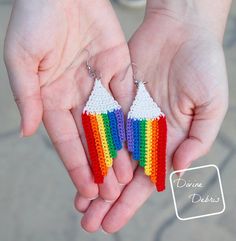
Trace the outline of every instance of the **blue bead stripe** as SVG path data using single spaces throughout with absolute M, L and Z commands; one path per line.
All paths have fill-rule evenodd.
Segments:
M 134 145 L 133 154 L 133 159 L 138 161 L 139 159 L 140 161 L 140 147 L 139 132 L 139 127 L 140 123 L 139 120 L 134 120 L 133 123 L 133 141 Z
M 110 122 L 110 126 L 113 142 L 114 145 L 116 150 L 118 150 L 122 149 L 122 145 L 119 137 L 119 132 L 118 132 L 116 116 L 114 112 L 108 112 L 109 122 Z

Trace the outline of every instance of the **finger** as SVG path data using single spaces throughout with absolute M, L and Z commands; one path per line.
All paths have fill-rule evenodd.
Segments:
M 125 185 L 131 181 L 133 176 L 132 166 L 131 161 L 132 161 L 130 156 L 127 150 L 124 146 L 123 149 L 119 151 L 117 157 L 114 159 L 113 164 L 113 169 L 115 173 L 115 175 L 120 185 Z
M 102 184 L 99 184 L 99 194 L 102 199 L 107 202 L 111 202 L 115 200 L 119 197 L 120 193 L 120 186 L 115 175 L 113 168 L 110 168 L 110 169 L 108 172 L 107 176 L 105 176 L 104 181 Z
M 76 209 L 80 212 L 84 213 L 88 208 L 92 200 L 96 199 L 98 197 L 95 197 L 95 198 L 91 200 L 82 196 L 77 192 L 74 202 L 74 205 Z
M 121 71 L 115 75 L 113 77 L 110 82 L 110 88 L 114 97 L 119 103 L 122 107 L 123 110 L 125 114 L 127 114 L 136 94 L 136 87 L 134 83 L 132 69 L 132 67 L 130 63 L 129 64 L 128 62 L 123 71 Z
M 135 88 L 135 86 L 132 80 L 132 70 L 131 65 L 128 65 L 125 70 L 115 75 L 112 79 L 110 83 L 110 87 L 113 95 L 114 97 L 119 103 L 122 107 L 124 113 L 127 113 L 132 102 L 134 98 Z M 130 156 L 127 150 L 127 148 L 123 148 L 122 150 L 118 152 L 118 156 L 114 160 L 113 168 L 117 178 L 118 182 L 122 184 L 126 184 L 131 181 L 131 180 L 133 176 L 131 160 Z
M 89 206 L 86 210 L 81 220 L 81 224 L 82 228 L 86 230 L 88 232 L 96 232 L 101 226 L 102 221 L 104 217 L 111 207 L 115 201 L 111 202 L 106 202 L 101 198 L 100 197 L 95 200 L 91 202 Z M 124 187 L 120 187 L 121 189 Z
M 87 158 L 79 136 L 76 125 L 70 111 L 68 110 L 44 110 L 43 121 L 48 133 L 64 164 L 69 173 L 70 176 L 78 191 L 85 197 L 92 199 L 98 195 L 98 186 L 93 182 L 93 178 Z
M 38 66 L 36 62 L 32 59 L 22 50 L 21 50 L 12 44 L 8 43 L 8 41 L 6 38 L 5 47 L 5 62 L 11 86 L 16 103 L 20 112 L 21 118 L 21 136 L 30 136 L 36 131 L 42 120 L 42 114 L 43 110 L 41 97 L 40 92 L 40 85 L 38 75 Z
M 107 176 L 104 178 L 104 182 L 101 184 L 99 184 L 99 194 L 104 200 L 109 201 L 117 199 L 120 194 L 119 188 L 119 184 L 112 168 L 109 168 Z M 81 114 L 82 112 L 82 107 L 77 107 L 79 108 L 73 108 L 71 111 L 81 138 L 83 145 L 85 148 L 88 158 L 89 160 L 89 155 L 87 145 L 85 138 L 84 132 L 82 126 Z
M 143 168 L 138 168 L 135 173 L 135 175 L 131 183 L 127 185 L 119 198 L 111 208 L 106 215 L 102 222 L 102 227 L 106 232 L 111 233 L 117 232 L 119 230 L 130 220 L 135 213 L 143 204 L 147 200 L 151 194 L 155 189 L 154 185 L 150 180 L 143 172 Z
M 207 153 L 212 145 L 216 137 L 219 130 L 225 114 L 225 110 L 216 109 L 217 114 L 211 113 L 211 106 L 203 106 L 198 108 L 197 108 L 192 122 L 188 136 L 180 145 L 175 152 L 173 156 L 173 166 L 174 170 L 178 170 L 185 169 L 189 167 L 193 161 L 199 158 Z
M 101 224 L 106 214 L 112 206 L 116 201 L 116 200 L 109 203 L 100 198 L 98 198 L 90 203 L 89 207 L 87 208 L 85 213 L 81 221 L 81 224 L 84 229 L 89 232 L 94 232 L 100 228 L 101 226 Z M 137 162 L 135 161 L 136 162 L 132 162 L 132 170 L 135 170 L 137 166 Z M 126 186 L 124 185 L 120 185 L 120 191 L 124 190 Z

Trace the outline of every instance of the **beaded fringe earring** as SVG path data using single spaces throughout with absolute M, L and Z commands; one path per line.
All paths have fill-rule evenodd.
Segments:
M 132 105 L 128 114 L 127 124 L 126 128 L 128 149 L 132 154 L 133 159 L 139 161 L 139 165 L 144 168 L 145 174 L 150 177 L 150 180 L 155 184 L 157 191 L 165 191 L 166 161 L 166 151 L 167 133 L 167 129 L 166 118 L 164 114 L 157 105 L 149 94 L 145 87 L 143 82 L 135 80 L 135 84 L 137 85 L 137 93 Z
M 117 101 L 115 101 L 111 94 L 104 88 L 101 82 L 101 78 L 97 76 L 95 70 L 93 70 L 87 60 L 87 67 L 89 74 L 95 81 L 93 89 L 87 102 L 83 110 L 82 117 L 83 128 L 84 128 L 86 138 L 90 157 L 91 161 L 91 166 L 94 177 L 94 183 L 103 183 L 104 179 L 108 172 L 108 168 L 112 166 L 113 162 L 113 158 L 117 157 L 117 151 L 122 149 L 122 143 L 126 140 L 125 136 L 124 115 L 120 106 Z

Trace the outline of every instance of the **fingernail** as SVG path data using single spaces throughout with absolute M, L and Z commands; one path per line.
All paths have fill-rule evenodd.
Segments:
M 179 172 L 178 175 L 180 177 L 182 177 L 183 176 L 185 172 Z
M 105 235 L 109 235 L 110 234 L 105 231 L 104 230 L 101 226 L 100 228 L 101 232 L 105 234 Z
M 114 201 L 112 200 L 106 200 L 104 199 L 105 202 L 110 203 Z
M 20 138 L 24 137 L 23 124 L 21 119 L 20 124 L 20 131 L 19 136 Z
M 77 212 L 81 213 L 83 212 L 78 209 L 73 205 L 73 208 L 75 212 Z
M 191 166 L 192 162 L 188 162 L 190 163 L 187 163 L 185 167 L 182 169 L 187 169 Z M 181 177 L 184 175 L 185 171 L 181 172 L 180 173 L 179 171 L 178 176 Z
M 94 200 L 98 198 L 98 195 L 92 198 L 88 198 L 89 202 L 90 201 Z
M 24 137 L 23 129 L 21 127 L 19 137 L 22 138 Z
M 90 233 L 87 231 L 82 227 L 82 231 L 83 231 L 88 234 Z

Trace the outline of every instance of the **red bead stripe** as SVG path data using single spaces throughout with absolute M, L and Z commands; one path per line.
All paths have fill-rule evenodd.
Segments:
M 104 178 L 101 172 L 100 166 L 97 153 L 95 141 L 93 134 L 92 128 L 89 115 L 88 115 L 85 113 L 83 113 L 82 116 L 82 121 L 85 132 L 88 148 L 91 161 L 91 165 L 94 177 L 94 182 L 97 183 L 103 183 Z
M 161 117 L 158 122 L 159 129 L 158 148 L 158 153 L 157 151 L 158 159 L 157 178 L 156 187 L 158 192 L 165 190 L 166 168 L 166 152 L 167 134 L 167 128 L 166 117 Z

